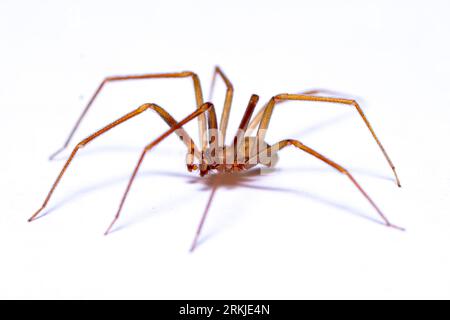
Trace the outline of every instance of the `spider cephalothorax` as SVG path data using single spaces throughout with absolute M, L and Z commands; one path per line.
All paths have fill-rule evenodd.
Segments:
M 222 173 L 234 173 L 250 169 L 259 164 L 269 167 L 275 166 L 278 161 L 278 156 L 276 152 L 270 148 L 270 145 L 263 141 L 259 143 L 255 137 L 245 137 L 241 140 L 235 139 L 233 144 L 229 146 L 221 146 L 213 145 L 207 148 L 201 155 L 199 164 L 188 164 L 187 166 L 189 171 L 199 170 L 201 176 L 205 176 L 211 171 L 216 171 Z M 267 155 L 267 151 L 271 151 L 271 153 Z
M 185 72 L 108 77 L 103 80 L 79 118 L 62 148 L 52 155 L 51 158 L 67 147 L 79 125 L 104 85 L 110 82 L 136 79 L 191 78 L 194 85 L 196 104 L 196 110 L 178 123 L 169 113 L 159 106 L 153 103 L 145 104 L 94 133 L 76 145 L 58 176 L 41 207 L 28 221 L 33 221 L 46 206 L 59 182 L 73 159 L 80 149 L 107 131 L 147 110 L 153 110 L 169 125 L 170 129 L 146 146 L 143 150 L 120 203 L 117 213 L 105 233 L 107 235 L 119 217 L 126 198 L 145 156 L 151 149 L 173 133 L 177 134 L 185 144 L 188 151 L 186 160 L 188 171 L 199 170 L 202 177 L 213 171 L 221 173 L 233 173 L 247 170 L 260 164 L 271 167 L 275 165 L 278 159 L 278 151 L 288 146 L 293 146 L 315 157 L 348 177 L 351 181 L 376 210 L 381 218 L 387 226 L 394 227 L 388 220 L 368 195 L 345 168 L 297 140 L 291 139 L 286 139 L 273 144 L 265 143 L 265 137 L 275 105 L 284 101 L 310 101 L 348 105 L 356 109 L 383 153 L 395 176 L 398 187 L 400 183 L 393 164 L 359 105 L 355 100 L 319 95 L 328 92 L 321 90 L 311 90 L 296 94 L 281 94 L 273 96 L 252 119 L 253 113 L 258 101 L 258 95 L 252 95 L 243 116 L 237 132 L 234 137 L 232 144 L 228 146 L 224 144 L 234 89 L 231 83 L 220 68 L 216 66 L 213 79 L 213 87 L 217 76 L 221 77 L 227 88 L 223 111 L 219 123 L 216 117 L 216 112 L 212 103 L 204 103 L 199 77 L 194 73 L 189 71 Z M 196 117 L 199 121 L 199 148 L 182 127 Z M 191 250 L 195 247 L 207 214 L 206 209 L 200 223 Z M 252 135 L 257 126 L 256 135 Z

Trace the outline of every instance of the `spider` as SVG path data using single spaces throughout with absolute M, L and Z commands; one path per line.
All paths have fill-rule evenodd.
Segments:
M 401 186 L 394 166 L 388 155 L 356 100 L 322 95 L 331 92 L 324 90 L 311 90 L 296 94 L 279 94 L 274 96 L 252 117 L 259 98 L 257 95 L 252 95 L 231 145 L 225 145 L 225 141 L 234 89 L 230 81 L 220 67 L 215 67 L 211 87 L 211 93 L 219 76 L 227 88 L 222 115 L 218 124 L 214 104 L 204 101 L 199 77 L 193 72 L 187 71 L 183 72 L 105 77 L 87 104 L 74 126 L 63 146 L 52 155 L 50 160 L 67 148 L 73 136 L 96 98 L 107 83 L 119 81 L 146 79 L 179 78 L 191 78 L 193 83 L 196 103 L 196 109 L 178 123 L 166 110 L 154 103 L 148 103 L 141 106 L 92 134 L 77 144 L 66 161 L 61 171 L 57 177 L 42 205 L 31 217 L 28 221 L 33 221 L 44 210 L 56 188 L 78 151 L 98 137 L 115 127 L 139 115 L 148 110 L 153 110 L 167 123 L 170 128 L 144 148 L 135 167 L 119 205 L 117 212 L 104 235 L 109 233 L 120 216 L 125 201 L 146 154 L 171 134 L 175 133 L 187 147 L 186 165 L 189 172 L 198 171 L 201 177 L 211 173 L 218 174 L 229 174 L 245 171 L 258 165 L 273 167 L 278 159 L 277 152 L 288 146 L 292 146 L 309 154 L 327 164 L 346 176 L 369 202 L 376 211 L 386 226 L 404 230 L 391 223 L 371 198 L 354 178 L 348 170 L 298 140 L 292 139 L 286 139 L 270 145 L 264 140 L 275 106 L 285 101 L 309 101 L 345 105 L 355 108 L 380 148 L 393 172 L 397 185 Z M 183 128 L 183 126 L 198 117 L 200 141 L 200 150 Z M 205 210 L 198 227 L 191 248 L 191 252 L 195 249 L 207 215 L 208 210 Z M 253 134 L 257 127 L 257 133 Z

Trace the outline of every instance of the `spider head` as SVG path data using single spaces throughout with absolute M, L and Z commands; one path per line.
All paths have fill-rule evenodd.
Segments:
M 268 149 L 270 145 L 264 142 L 260 143 L 260 150 L 258 153 L 256 138 L 254 137 L 246 137 L 243 144 L 242 142 L 237 149 L 234 145 L 221 147 L 211 146 L 201 153 L 200 163 L 194 164 L 192 154 L 188 159 L 191 161 L 188 161 L 187 168 L 189 172 L 199 170 L 201 176 L 203 177 L 213 170 L 218 172 L 227 173 L 233 173 L 247 170 L 259 164 L 269 167 L 273 167 L 277 163 L 278 155 L 274 152 L 265 153 L 264 151 Z

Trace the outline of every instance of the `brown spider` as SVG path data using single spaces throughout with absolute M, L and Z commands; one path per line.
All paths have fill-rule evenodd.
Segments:
M 179 122 L 162 108 L 154 103 L 145 104 L 106 126 L 78 143 L 70 155 L 49 192 L 42 206 L 28 221 L 33 221 L 47 205 L 54 191 L 71 162 L 79 150 L 93 140 L 109 130 L 149 109 L 154 110 L 171 128 L 145 147 L 133 172 L 120 203 L 117 213 L 105 233 L 108 234 L 119 217 L 128 193 L 147 152 L 171 134 L 176 133 L 187 147 L 187 168 L 190 172 L 197 169 L 202 177 L 213 171 L 225 174 L 247 170 L 259 164 L 271 167 L 275 165 L 278 151 L 291 145 L 319 159 L 347 176 L 376 210 L 386 226 L 401 229 L 390 222 L 374 202 L 346 169 L 297 140 L 289 139 L 283 140 L 271 146 L 263 141 L 275 106 L 281 102 L 290 100 L 303 101 L 311 101 L 342 104 L 354 107 L 362 118 L 392 169 L 398 186 L 401 186 L 393 164 L 359 105 L 355 100 L 314 95 L 326 92 L 322 90 L 311 90 L 296 94 L 280 94 L 272 97 L 251 120 L 255 108 L 258 101 L 258 95 L 252 95 L 231 146 L 224 145 L 233 94 L 233 86 L 220 68 L 216 67 L 214 73 L 212 87 L 213 89 L 217 75 L 223 80 L 227 88 L 222 116 L 218 125 L 215 109 L 212 103 L 203 101 L 203 94 L 198 76 L 192 72 L 186 72 L 107 77 L 103 80 L 83 111 L 62 148 L 49 157 L 52 159 L 67 147 L 84 117 L 94 101 L 106 83 L 125 80 L 192 77 L 197 107 L 195 111 Z M 194 142 L 183 128 L 183 125 L 198 117 L 201 148 L 200 151 Z M 191 249 L 194 250 L 205 220 L 208 210 L 205 210 L 197 230 Z M 259 125 L 256 135 L 252 137 L 252 132 Z M 194 163 L 196 158 L 199 163 Z

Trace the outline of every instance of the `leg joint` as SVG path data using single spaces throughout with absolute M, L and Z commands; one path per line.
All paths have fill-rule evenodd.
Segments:
M 75 146 L 75 151 L 76 151 L 82 148 L 87 144 L 89 140 L 88 139 L 84 139 Z
M 136 111 L 141 112 L 146 111 L 148 109 L 160 108 L 159 106 L 153 103 L 146 103 L 142 105 L 138 108 L 138 110 Z
M 284 139 L 284 144 L 285 142 L 286 146 L 290 146 L 291 145 L 299 147 L 304 145 L 299 141 L 294 139 L 286 139 L 285 141 Z
M 285 93 L 283 94 L 278 94 L 272 97 L 272 101 L 273 100 L 276 102 L 282 101 L 287 99 L 286 98 L 287 94 Z
M 356 100 L 352 99 L 350 101 L 351 105 L 352 105 L 358 108 L 359 106 L 358 102 Z
M 186 71 L 182 73 L 186 74 L 186 76 L 197 77 L 199 76 L 194 72 L 192 71 Z

